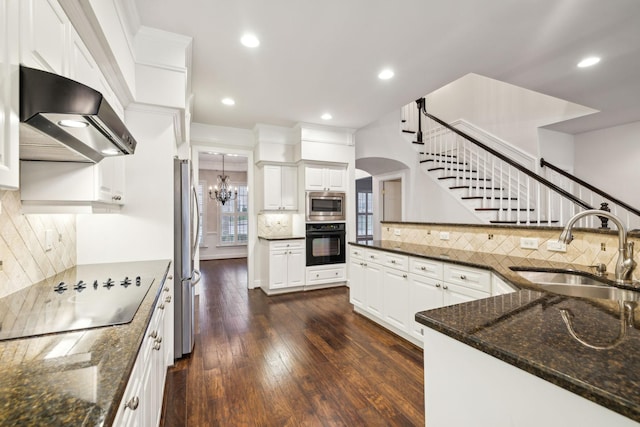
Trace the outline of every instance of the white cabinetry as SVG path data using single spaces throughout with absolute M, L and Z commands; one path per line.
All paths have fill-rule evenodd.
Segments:
M 308 191 L 346 191 L 347 187 L 346 180 L 346 169 L 342 167 L 309 165 L 305 167 L 305 189 Z
M 141 346 L 113 425 L 126 427 L 141 426 L 159 426 L 166 375 L 166 354 L 167 348 L 172 348 L 171 335 L 166 339 L 165 334 L 167 321 L 165 320 L 167 307 L 171 300 L 167 300 L 167 294 L 163 291 L 159 297 Z
M 20 170 L 21 184 L 21 194 L 24 212 L 42 213 L 51 212 L 90 212 L 101 209 L 108 211 L 111 207 L 118 209 L 124 202 L 124 157 L 112 157 L 95 164 L 85 163 L 22 161 Z
M 262 289 L 269 295 L 277 293 L 292 291 L 292 288 L 296 288 L 304 286 L 305 274 L 305 254 L 304 239 L 295 240 L 263 241 L 262 250 L 266 257 L 263 258 L 266 262 L 263 270 L 264 272 L 262 279 Z
M 349 272 L 350 300 L 356 311 L 370 318 L 417 345 L 422 345 L 422 325 L 414 320 L 417 312 L 489 297 L 492 293 L 492 273 L 486 270 L 434 260 L 409 256 L 388 251 L 352 246 L 350 250 Z M 505 291 L 496 291 L 497 295 Z
M 0 0 L 0 142 L 0 188 L 9 189 L 17 189 L 19 184 L 19 122 L 19 80 L 18 73 L 19 55 L 18 2 L 10 0 Z
M 20 0 L 20 55 L 21 63 L 27 66 L 61 75 L 68 76 L 67 63 L 68 54 L 69 24 L 67 17 L 58 2 L 54 0 Z
M 263 168 L 264 210 L 285 210 L 294 211 L 298 209 L 297 197 L 297 167 L 293 166 L 277 165 L 264 165 Z

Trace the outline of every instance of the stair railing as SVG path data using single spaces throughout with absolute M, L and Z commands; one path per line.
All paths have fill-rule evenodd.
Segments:
M 563 182 L 570 192 L 580 199 L 584 200 L 600 209 L 608 210 L 623 220 L 624 223 L 630 228 L 640 228 L 640 211 L 626 203 L 555 165 L 541 158 L 539 162 L 541 168 L 546 168 L 545 175 L 548 179 L 558 182 Z M 606 218 L 601 218 L 603 228 L 608 226 Z
M 433 163 L 428 168 L 442 170 L 443 178 L 452 181 L 450 188 L 466 190 L 466 199 L 478 198 L 486 208 L 480 209 L 499 213 L 497 218 L 488 222 L 495 223 L 563 226 L 565 221 L 579 211 L 585 209 L 593 209 L 592 205 L 492 148 L 427 112 L 425 101 L 416 101 L 419 111 L 419 116 L 425 116 L 425 121 L 421 120 L 419 132 L 423 135 L 421 161 Z M 597 218 L 589 217 L 579 226 L 588 227 L 596 227 Z M 410 123 L 404 123 L 404 129 L 410 128 Z

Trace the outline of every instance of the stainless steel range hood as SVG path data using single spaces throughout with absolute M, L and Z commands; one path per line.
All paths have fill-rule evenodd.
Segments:
M 27 160 L 68 161 L 96 163 L 109 156 L 133 154 L 137 143 L 124 124 L 100 92 L 73 80 L 51 73 L 26 67 L 20 65 L 20 159 Z

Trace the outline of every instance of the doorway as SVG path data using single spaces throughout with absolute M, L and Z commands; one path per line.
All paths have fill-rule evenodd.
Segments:
M 382 220 L 385 221 L 402 221 L 402 181 L 399 177 L 398 179 L 387 180 L 382 182 L 382 213 L 383 211 Z

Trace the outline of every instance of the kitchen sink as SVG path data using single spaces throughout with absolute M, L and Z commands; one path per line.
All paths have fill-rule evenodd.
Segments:
M 615 287 L 610 285 L 605 281 L 586 275 L 582 272 L 576 271 L 546 271 L 530 269 L 522 269 L 518 267 L 511 267 L 511 269 L 525 279 L 538 285 L 545 290 L 557 294 L 575 297 L 613 300 L 624 301 L 640 301 L 640 292 Z

